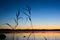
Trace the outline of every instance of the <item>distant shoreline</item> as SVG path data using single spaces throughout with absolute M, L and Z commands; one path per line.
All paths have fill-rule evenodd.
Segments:
M 17 32 L 49 32 L 51 31 L 54 32 L 52 31 L 56 32 L 60 32 L 60 29 L 13 29 L 15 30 L 11 29 L 0 29 L 0 33 L 6 33 Z

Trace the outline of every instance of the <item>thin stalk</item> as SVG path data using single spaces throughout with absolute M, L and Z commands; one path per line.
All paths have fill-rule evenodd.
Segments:
M 27 39 L 28 40 L 29 40 L 30 35 L 31 37 L 31 32 Z
M 29 11 L 29 15 L 23 11 L 23 12 L 28 18 L 31 24 L 32 30 L 33 28 L 33 26 L 30 13 Z
M 27 10 L 25 7 L 24 10 L 25 10 L 29 13 L 28 14 L 23 11 L 23 12 L 28 18 L 31 24 L 32 30 L 33 28 L 33 26 L 31 18 L 31 9 L 27 4 Z M 34 36 L 34 40 L 35 40 L 35 34 Z M 29 36 L 27 40 L 29 39 L 30 35 Z M 33 33 L 34 33 L 34 32 L 33 31 Z
M 17 14 L 16 12 L 16 16 L 14 20 L 16 24 L 13 28 L 9 23 L 4 23 L 7 25 L 13 30 L 15 30 L 18 25 L 18 22 L 20 18 L 23 18 L 18 16 L 20 16 L 20 11 L 19 9 Z M 15 37 L 14 31 L 13 33 L 13 40 L 14 40 L 14 35 Z
M 31 26 L 33 30 L 33 25 L 31 20 Z

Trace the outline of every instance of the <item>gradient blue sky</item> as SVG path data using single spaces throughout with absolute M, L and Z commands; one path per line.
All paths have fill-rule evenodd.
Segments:
M 13 21 L 13 19 L 15 16 L 15 14 L 18 10 L 19 8 L 23 9 L 21 8 L 25 7 L 25 3 L 29 5 L 31 7 L 31 11 L 32 21 L 34 25 L 60 25 L 60 0 L 0 0 L 0 24 L 2 24 L 6 22 L 10 22 L 12 19 Z

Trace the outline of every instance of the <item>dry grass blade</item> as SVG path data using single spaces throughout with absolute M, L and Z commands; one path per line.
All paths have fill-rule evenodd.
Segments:
M 33 30 L 33 27 L 31 17 L 31 7 L 28 5 L 25 6 L 28 8 L 24 8 L 24 11 L 23 12 L 28 18 L 31 23 L 31 26 Z M 24 12 L 25 10 L 29 13 L 28 14 Z
M 31 9 L 29 5 L 26 5 L 27 9 L 24 10 L 28 10 L 29 14 L 29 15 L 25 13 L 24 13 L 27 17 L 28 15 L 28 17 L 31 22 Z
M 27 9 L 29 13 L 30 16 L 31 14 L 31 9 L 29 5 L 26 5 Z
M 17 16 L 19 17 L 20 13 L 19 9 L 18 12 Z
M 16 28 L 18 24 L 18 20 L 14 19 L 15 23 L 16 23 L 15 28 Z
M 8 23 L 4 23 L 7 25 L 11 28 L 13 29 L 11 25 Z
M 18 18 L 18 14 L 16 12 L 16 18 Z
M 26 5 L 26 8 L 22 8 L 30 13 L 28 14 L 31 15 L 31 9 L 29 5 Z
M 31 20 L 31 18 L 29 17 L 30 22 Z
M 18 13 L 16 13 L 16 18 L 18 19 L 20 15 L 20 11 L 18 9 Z
M 23 12 L 27 17 L 28 15 L 28 18 L 31 22 L 31 19 L 29 15 L 24 12 Z
M 15 29 L 18 25 L 18 21 L 14 21 L 16 22 Z
M 17 23 L 17 21 L 18 20 L 14 19 L 15 23 Z
M 31 11 L 32 10 L 28 9 L 29 15 L 31 15 Z
M 19 17 L 20 15 L 20 10 L 19 8 L 18 13 L 16 13 L 16 19 L 14 19 L 15 23 L 16 23 L 15 28 L 18 26 L 18 20 L 22 18 L 23 17 Z
M 4 23 L 7 25 L 10 27 L 12 26 L 8 23 Z
M 29 15 L 24 12 L 23 12 L 26 16 L 31 17 Z

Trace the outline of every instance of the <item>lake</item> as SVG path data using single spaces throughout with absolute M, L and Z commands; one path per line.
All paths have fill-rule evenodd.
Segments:
M 60 32 L 58 31 L 44 31 L 46 32 L 42 31 L 43 32 L 37 31 L 39 32 L 19 32 L 15 33 L 17 32 L 11 33 L 4 33 L 6 36 L 5 40 L 60 40 Z

